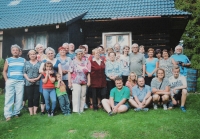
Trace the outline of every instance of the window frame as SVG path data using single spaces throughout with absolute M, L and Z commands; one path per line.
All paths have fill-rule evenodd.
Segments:
M 109 36 L 117 36 L 124 35 L 128 35 L 128 46 L 131 47 L 132 43 L 132 32 L 103 32 L 102 35 L 102 42 L 105 50 L 106 48 L 107 50 L 106 37 Z M 121 47 L 123 47 L 122 45 Z
M 48 39 L 48 33 L 46 32 L 34 32 L 36 33 L 31 32 L 29 33 L 27 33 L 23 35 L 22 44 L 23 50 L 28 50 L 35 49 L 36 44 L 37 46 L 36 40 L 37 42 L 37 36 L 40 34 L 44 34 L 46 38 L 45 37 L 46 41 L 46 44 L 43 44 L 45 49 L 46 47 L 47 49 Z M 29 35 L 33 35 L 34 43 L 33 48 L 30 48 L 30 49 L 26 47 L 26 37 Z

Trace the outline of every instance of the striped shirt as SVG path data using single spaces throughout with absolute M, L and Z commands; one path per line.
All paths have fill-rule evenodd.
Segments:
M 25 61 L 25 59 L 20 57 L 16 58 L 10 57 L 11 58 L 7 58 L 6 60 L 8 64 L 8 70 L 7 75 L 8 79 L 23 80 L 24 80 L 23 74 L 23 70 Z

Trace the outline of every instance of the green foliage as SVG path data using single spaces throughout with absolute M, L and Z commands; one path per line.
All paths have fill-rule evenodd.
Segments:
M 192 64 L 191 65 L 192 68 L 200 70 L 200 64 L 199 66 L 200 60 L 200 55 L 199 57 L 200 49 L 200 12 L 200 1 L 198 0 L 175 0 L 176 8 L 177 8 L 181 10 L 187 11 L 191 13 L 192 13 L 191 18 L 187 26 L 183 35 L 182 36 L 182 40 L 184 40 L 184 54 L 186 54 L 189 58 L 190 59 Z
M 11 138 L 18 139 L 42 139 L 40 138 L 49 139 L 86 139 L 103 138 L 105 137 L 94 137 L 94 133 L 100 133 L 106 135 L 105 139 L 172 139 L 198 139 L 200 136 L 200 106 L 200 94 L 189 94 L 186 101 L 187 111 L 188 112 L 184 113 L 178 108 L 171 110 L 164 111 L 162 107 L 157 110 L 153 110 L 151 106 L 150 112 L 135 112 L 131 109 L 127 112 L 122 114 L 118 114 L 113 116 L 109 116 L 105 111 L 99 110 L 96 112 L 92 110 L 86 110 L 85 113 L 81 114 L 74 113 L 70 116 L 63 116 L 59 110 L 54 117 L 48 117 L 46 113 L 44 116 L 37 115 L 35 116 L 30 116 L 27 111 L 22 111 L 22 114 L 20 118 L 13 118 L 8 122 L 6 122 L 3 115 L 4 99 L 5 95 L 0 95 L 0 101 L 2 105 L 0 105 L 0 139 L 7 139 Z
M 3 71 L 4 63 L 4 59 L 0 59 L 0 81 L 3 77 L 2 72 Z

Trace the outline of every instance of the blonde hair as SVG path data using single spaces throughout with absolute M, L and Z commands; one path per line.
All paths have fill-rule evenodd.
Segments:
M 133 80 L 131 78 L 131 74 L 134 74 L 135 76 L 134 84 L 135 83 L 137 83 L 137 74 L 134 72 L 130 72 L 129 77 L 128 75 L 128 80 L 129 82 L 133 82 Z
M 96 55 L 95 54 L 98 50 L 99 52 L 98 48 L 96 48 L 92 50 L 92 55 Z
M 38 48 L 42 46 L 44 50 L 44 46 L 41 44 L 37 44 L 35 48 L 36 52 L 38 49 Z

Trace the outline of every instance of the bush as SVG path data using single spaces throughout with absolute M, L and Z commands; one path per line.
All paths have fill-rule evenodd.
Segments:
M 4 65 L 4 59 L 1 59 L 0 57 L 0 80 L 3 79 L 3 74 L 2 73 Z

